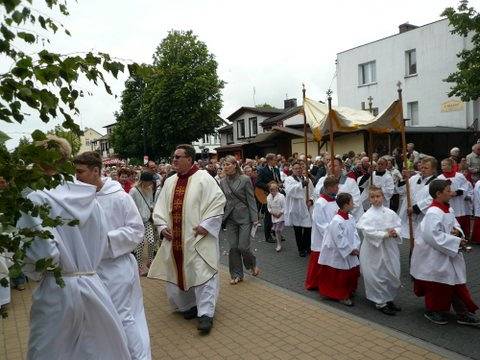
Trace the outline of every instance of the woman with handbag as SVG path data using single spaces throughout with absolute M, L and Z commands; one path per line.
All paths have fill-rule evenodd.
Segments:
M 160 237 L 154 225 L 152 216 L 156 201 L 160 192 L 160 187 L 157 188 L 155 180 L 152 173 L 144 172 L 140 174 L 140 178 L 136 185 L 131 189 L 130 194 L 136 205 L 142 218 L 145 228 L 145 233 L 143 241 L 140 243 L 134 251 L 138 264 L 140 276 L 146 276 L 150 265 L 154 258 L 156 250 L 157 250 L 160 243 Z
M 252 276 L 257 276 L 260 271 L 256 264 L 256 259 L 250 249 L 250 245 L 252 234 L 252 228 L 258 224 L 258 212 L 251 179 L 247 176 L 242 174 L 239 166 L 235 157 L 230 155 L 225 158 L 224 169 L 225 176 L 221 179 L 219 184 L 227 199 L 223 219 L 226 229 L 226 237 L 230 246 L 229 257 L 229 267 L 231 278 L 231 284 L 234 285 L 242 281 L 244 276 L 243 271 L 243 267 L 251 271 Z

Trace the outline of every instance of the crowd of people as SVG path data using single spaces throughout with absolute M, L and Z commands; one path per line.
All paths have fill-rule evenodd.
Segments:
M 464 253 L 470 250 L 467 242 L 480 243 L 480 144 L 474 144 L 471 154 L 462 159 L 458 148 L 453 148 L 437 168 L 437 159 L 416 151 L 413 144 L 409 144 L 405 163 L 399 150 L 384 156 L 349 153 L 331 158 L 327 152 L 313 158 L 305 154 L 294 154 L 289 158 L 275 154 L 243 160 L 230 155 L 217 160 L 197 159 L 192 145 L 178 145 L 170 162 L 157 164 L 153 160 L 142 166 L 104 168 L 100 156 L 94 152 L 86 152 L 73 157 L 77 179 L 50 190 L 30 191 L 24 195 L 34 203 L 50 205 L 50 216 L 80 220 L 78 225 L 62 225 L 49 229 L 53 238 L 35 240 L 28 250 L 23 271 L 29 278 L 41 281 L 33 296 L 28 359 L 52 359 L 51 354 L 61 354 L 71 359 L 83 359 L 102 354 L 102 359 L 151 359 L 149 333 L 144 310 L 140 276 L 166 281 L 167 297 L 174 310 L 180 312 L 186 320 L 197 319 L 199 333 L 208 334 L 212 327 L 219 290 L 219 237 L 222 230 L 229 247 L 228 259 L 231 285 L 237 285 L 244 280 L 244 268 L 256 277 L 261 271 L 256 257 L 251 250 L 251 241 L 261 226 L 266 243 L 273 243 L 275 252 L 283 251 L 284 226 L 293 226 L 298 256 L 309 257 L 304 287 L 318 292 L 322 296 L 352 307 L 360 273 L 363 278 L 366 296 L 380 312 L 390 316 L 398 314 L 402 309 L 394 302 L 400 288 L 400 253 L 398 245 L 413 234 L 410 265 L 415 295 L 425 297 L 425 318 L 437 324 L 447 324 L 446 314 L 453 308 L 461 325 L 480 326 L 480 321 L 474 314 L 478 308 L 471 298 L 467 285 Z M 65 287 L 59 288 L 50 272 L 37 273 L 34 262 L 47 257 L 62 268 Z M 60 149 L 63 156 L 57 161 L 69 161 L 71 149 L 64 140 L 51 136 L 39 145 Z M 31 214 L 23 214 L 17 226 L 42 228 L 41 221 Z M 407 181 L 409 186 L 411 202 L 407 201 Z

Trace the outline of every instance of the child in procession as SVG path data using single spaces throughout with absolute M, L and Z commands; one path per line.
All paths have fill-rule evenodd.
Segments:
M 478 180 L 475 185 L 473 192 L 473 203 L 474 217 L 474 221 L 471 239 L 471 242 L 478 244 L 480 244 L 480 180 Z
M 480 321 L 474 314 L 478 307 L 473 301 L 466 283 L 466 267 L 464 257 L 462 252 L 466 250 L 466 240 L 449 202 L 454 194 L 451 189 L 450 182 L 443 180 L 433 180 L 429 186 L 429 192 L 433 200 L 420 226 L 420 236 L 416 238 L 412 254 L 410 272 L 414 279 L 414 291 L 417 296 L 425 298 L 425 311 L 424 316 L 433 323 L 443 325 L 448 323 L 447 313 L 453 308 L 457 316 L 457 323 L 464 325 L 479 327 Z
M 360 271 L 359 267 L 360 263 L 358 258 L 360 245 L 360 240 L 356 228 L 354 217 L 348 213 L 354 208 L 352 195 L 345 193 L 339 193 L 336 198 L 336 202 L 339 208 L 338 212 L 333 218 L 326 230 L 322 245 L 318 262 L 320 264 L 319 275 L 319 292 L 321 296 L 336 300 L 347 306 L 353 306 L 352 297 L 356 290 Z
M 365 286 L 366 295 L 367 299 L 375 303 L 377 309 L 387 315 L 394 315 L 401 309 L 395 305 L 393 301 L 397 294 L 401 284 L 400 277 L 400 255 L 398 245 L 401 241 L 400 233 L 401 229 L 401 219 L 394 211 L 384 206 L 384 197 L 382 189 L 376 186 L 371 186 L 368 191 L 371 207 L 360 217 L 357 227 L 363 234 L 363 241 L 360 250 L 360 255 L 359 259 Z
M 339 182 L 337 178 L 333 176 L 327 176 L 324 181 L 323 186 L 321 189 L 319 198 L 315 201 L 312 219 L 312 227 L 311 250 L 305 283 L 305 288 L 308 290 L 317 290 L 319 278 L 318 276 L 319 270 L 318 258 L 319 258 L 323 238 L 326 230 L 331 221 L 339 209 L 335 199 L 338 192 Z
M 272 221 L 272 231 L 274 231 L 276 240 L 276 251 L 279 252 L 282 250 L 281 244 L 284 226 L 285 199 L 285 197 L 279 190 L 278 184 L 274 180 L 268 184 L 270 193 L 267 197 L 267 207 L 268 211 L 271 215 Z

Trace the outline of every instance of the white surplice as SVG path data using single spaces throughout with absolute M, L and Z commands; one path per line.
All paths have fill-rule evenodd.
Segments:
M 336 269 L 348 270 L 357 266 L 360 265 L 358 256 L 350 254 L 354 250 L 359 250 L 360 246 L 360 241 L 356 227 L 356 223 L 354 217 L 350 214 L 348 220 L 344 219 L 341 215 L 336 214 L 328 226 L 326 230 L 322 245 L 318 262 L 321 265 L 326 265 Z
M 425 215 L 428 208 L 432 202 L 432 198 L 429 193 L 429 183 L 434 180 L 435 176 L 426 177 L 424 178 L 419 174 L 415 174 L 409 179 L 411 199 L 411 203 L 415 210 L 412 216 L 413 229 L 414 233 L 414 238 L 418 237 L 419 226 Z M 404 195 L 403 201 L 401 203 L 398 212 L 402 222 L 401 236 L 404 238 L 409 238 L 409 227 L 407 211 L 406 186 L 407 185 L 398 186 L 399 195 Z
M 33 280 L 42 280 L 33 294 L 31 312 L 29 346 L 27 360 L 81 360 L 90 359 L 125 360 L 131 359 L 127 345 L 127 339 L 120 318 L 104 285 L 96 272 L 107 244 L 107 233 L 104 213 L 96 199 L 96 187 L 80 183 L 65 183 L 52 190 L 36 191 L 27 196 L 36 204 L 48 204 L 51 208 L 50 216 L 79 220 L 79 225 L 73 226 L 65 225 L 47 229 L 53 234 L 53 239 L 35 239 L 26 254 L 26 264 L 23 272 Z M 61 267 L 65 284 L 65 288 L 60 288 L 52 275 L 35 272 L 35 262 L 43 258 L 50 258 Z M 40 219 L 24 214 L 18 222 L 19 228 L 31 228 L 42 229 Z
M 354 205 L 354 210 L 353 208 L 352 213 L 357 221 L 364 212 L 363 206 L 361 206 L 361 198 L 360 200 L 361 194 L 359 188 L 355 180 L 344 175 L 342 175 L 339 180 L 339 188 L 338 193 L 348 193 L 352 196 Z M 320 195 L 326 176 L 321 178 L 320 178 L 315 187 L 315 193 L 316 199 Z
M 314 251 L 320 252 L 322 245 L 324 235 L 329 224 L 335 215 L 338 211 L 338 206 L 335 200 L 329 201 L 320 195 L 320 197 L 315 202 L 313 211 L 312 220 L 311 246 L 311 250 Z
M 371 178 L 365 182 L 364 190 L 361 194 L 361 199 L 364 210 L 370 208 L 369 196 L 369 192 L 368 190 L 369 186 L 373 185 L 381 188 L 383 193 L 384 198 L 383 205 L 389 209 L 390 204 L 390 200 L 394 193 L 395 189 L 394 181 L 392 175 L 387 171 L 382 175 L 378 175 L 375 170 Z M 359 182 L 361 179 L 359 177 Z
M 451 234 L 452 229 L 456 229 L 462 232 L 461 228 L 455 218 L 452 207 L 447 214 L 437 206 L 432 206 L 428 210 L 420 225 L 420 236 L 415 238 L 415 243 L 412 254 L 410 272 L 415 279 L 440 283 L 451 285 L 466 284 L 466 267 L 463 254 L 459 252 L 460 238 Z
M 6 288 L 0 285 L 0 306 L 3 305 L 10 303 L 11 299 L 10 280 L 8 276 L 9 272 L 9 268 L 12 264 L 10 260 L 10 258 L 11 254 L 1 253 L 0 254 L 0 280 L 6 278 L 8 282 L 9 280 L 9 284 Z
M 219 290 L 218 272 L 219 260 L 219 236 L 224 208 L 226 201 L 224 194 L 214 179 L 205 170 L 198 170 L 189 176 L 182 207 L 182 241 L 184 291 L 178 285 L 177 269 L 173 255 L 172 241 L 163 241 L 150 268 L 148 277 L 164 280 L 168 283 L 166 287 L 167 297 L 175 310 L 185 311 L 196 305 L 199 316 L 205 315 L 213 317 Z M 172 229 L 172 210 L 174 194 L 177 182 L 179 178 L 177 174 L 166 180 L 154 210 L 153 219 L 160 232 L 166 228 Z M 195 235 L 195 228 L 199 225 L 208 231 L 207 235 Z
M 276 217 L 272 216 L 271 218 L 273 224 L 284 221 L 285 207 L 285 196 L 281 193 L 278 192 L 275 196 L 274 198 L 272 194 L 267 195 L 267 209 L 270 214 L 283 214 L 279 217 Z
M 363 232 L 363 241 L 360 250 L 360 265 L 365 285 L 366 297 L 377 304 L 384 304 L 389 301 L 393 301 L 397 294 L 401 284 L 400 277 L 400 256 L 398 245 L 401 241 L 400 233 L 401 227 L 401 221 L 399 216 L 395 212 L 388 208 L 383 206 L 377 207 L 371 206 L 360 219 L 356 227 Z M 396 238 L 388 236 L 388 229 L 394 229 L 398 235 Z
M 443 180 L 449 180 L 451 183 L 450 187 L 453 192 L 460 190 L 462 194 L 452 197 L 450 204 L 456 217 L 459 217 L 467 215 L 471 215 L 471 200 L 473 196 L 473 190 L 469 181 L 465 177 L 462 173 L 457 172 L 453 177 L 447 178 L 444 174 L 440 174 L 436 179 Z
M 475 184 L 475 186 L 473 192 L 473 208 L 475 217 L 480 217 L 480 180 L 478 180 Z
M 297 178 L 301 181 L 297 181 L 293 176 L 288 176 L 284 182 L 284 187 L 286 195 L 285 208 L 285 212 L 284 216 L 285 220 L 285 225 L 288 226 L 311 227 L 312 223 L 311 215 L 312 207 L 307 207 L 306 188 L 303 186 L 302 181 L 303 177 Z M 315 190 L 312 182 L 308 178 L 308 199 L 314 202 L 315 200 Z
M 97 198 L 106 215 L 106 224 L 108 241 L 106 250 L 98 269 L 99 276 L 104 283 L 121 318 L 127 337 L 128 345 L 132 359 L 151 359 L 150 338 L 144 310 L 142 289 L 141 289 L 137 262 L 132 252 L 144 238 L 144 225 L 136 205 L 131 196 L 124 191 L 120 183 L 109 178 L 103 178 L 104 185 L 97 193 Z

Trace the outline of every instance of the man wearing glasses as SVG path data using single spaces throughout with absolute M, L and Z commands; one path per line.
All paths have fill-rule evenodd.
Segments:
M 191 145 L 178 145 L 173 156 L 173 164 L 178 173 L 167 179 L 161 192 L 153 213 L 153 220 L 165 240 L 162 244 L 150 268 L 148 277 L 160 279 L 167 282 L 166 290 L 169 301 L 176 310 L 182 312 L 186 320 L 198 318 L 198 330 L 203 334 L 208 334 L 212 328 L 214 312 L 219 290 L 218 268 L 219 260 L 219 246 L 218 239 L 226 198 L 213 177 L 206 170 L 201 170 L 194 164 L 195 150 Z

